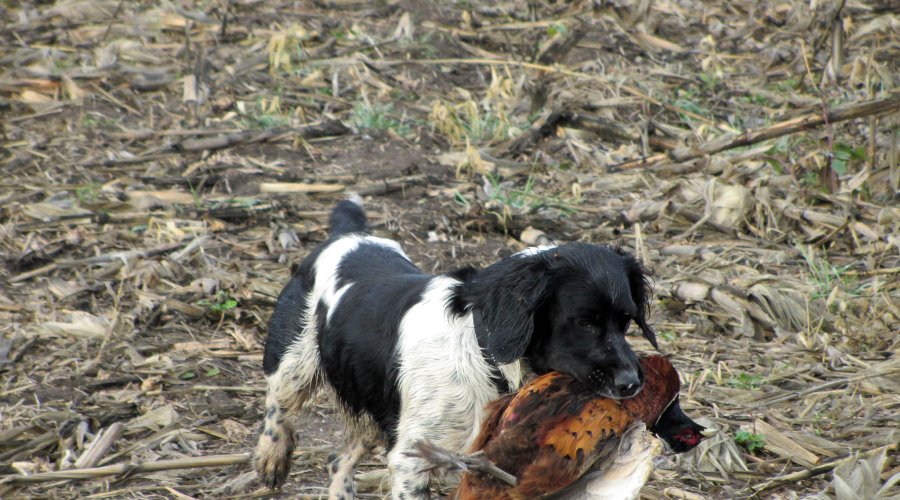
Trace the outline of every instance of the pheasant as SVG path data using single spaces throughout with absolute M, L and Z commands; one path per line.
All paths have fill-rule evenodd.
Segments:
M 459 499 L 535 499 L 552 495 L 556 498 L 603 498 L 616 499 L 637 498 L 652 469 L 652 458 L 662 451 L 659 441 L 648 434 L 645 429 L 656 435 L 675 453 L 691 450 L 701 441 L 703 428 L 684 414 L 677 399 L 680 386 L 678 375 L 669 360 L 661 356 L 651 356 L 640 359 L 646 382 L 642 391 L 632 399 L 618 400 L 597 396 L 570 376 L 557 372 L 550 372 L 537 378 L 519 390 L 492 403 L 473 446 L 473 455 L 461 457 L 426 443 L 419 443 L 419 453 L 437 467 L 465 470 L 454 496 Z

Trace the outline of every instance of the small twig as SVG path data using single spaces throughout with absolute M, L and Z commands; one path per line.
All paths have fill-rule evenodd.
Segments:
M 95 90 L 98 94 L 107 100 L 111 103 L 121 108 L 126 110 L 131 113 L 139 116 L 141 112 L 125 103 L 120 100 L 104 89 L 96 82 L 92 82 L 91 85 Z
M 528 148 L 542 138 L 551 134 L 561 122 L 568 121 L 573 113 L 568 110 L 557 109 L 546 113 L 535 121 L 530 128 L 521 134 L 506 147 L 496 152 L 497 156 L 518 156 Z
M 225 5 L 219 32 L 218 37 L 219 39 L 223 39 L 225 37 L 228 24 L 228 17 L 230 13 L 231 3 L 226 1 Z
M 329 183 L 306 183 L 284 182 L 264 182 L 259 184 L 259 191 L 262 193 L 332 193 L 344 191 L 345 187 L 341 184 Z
M 266 393 L 266 387 L 262 386 L 257 387 L 249 386 L 222 386 L 200 385 L 191 386 L 193 391 L 221 391 L 230 392 L 253 393 Z
M 763 141 L 818 127 L 826 123 L 833 124 L 837 122 L 864 117 L 892 113 L 900 109 L 900 93 L 885 98 L 837 107 L 824 114 L 820 111 L 809 113 L 760 129 L 746 131 L 740 134 L 728 134 L 696 146 L 678 148 L 666 154 L 658 154 L 645 159 L 631 161 L 611 167 L 620 170 L 650 167 L 667 161 L 684 162 L 736 148 L 756 144 Z
M 120 0 L 118 4 L 116 9 L 111 17 L 108 23 L 105 31 L 98 45 L 102 45 L 105 41 L 110 33 L 111 29 L 113 23 L 120 13 L 124 3 L 124 0 Z
M 354 192 L 362 196 L 367 196 L 384 195 L 401 190 L 407 186 L 420 184 L 428 180 L 429 176 L 426 174 L 416 174 L 402 177 L 387 179 L 381 181 L 357 184 L 348 188 L 348 191 Z

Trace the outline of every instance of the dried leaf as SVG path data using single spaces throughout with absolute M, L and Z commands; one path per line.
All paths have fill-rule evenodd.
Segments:
M 44 322 L 41 329 L 37 331 L 37 335 L 52 335 L 73 338 L 100 339 L 104 337 L 109 330 L 109 322 L 108 318 L 93 315 L 89 313 L 81 311 L 72 311 L 68 313 L 68 321 L 61 322 L 57 321 Z
M 173 424 L 178 421 L 178 414 L 174 408 L 170 405 L 165 405 L 151 410 L 144 414 L 134 418 L 125 424 L 125 428 L 130 431 L 140 429 L 146 429 L 152 431 L 156 431 Z

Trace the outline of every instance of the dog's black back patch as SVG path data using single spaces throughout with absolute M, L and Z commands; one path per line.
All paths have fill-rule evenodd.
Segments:
M 400 394 L 398 387 L 399 362 L 396 347 L 399 337 L 400 322 L 408 310 L 420 301 L 431 277 L 423 273 L 392 249 L 374 244 L 363 244 L 356 250 L 346 255 L 338 269 L 338 288 L 350 285 L 332 312 L 329 320 L 325 321 L 326 312 L 323 304 L 318 305 L 320 354 L 326 377 L 350 412 L 358 415 L 366 412 L 372 416 L 392 448 L 396 440 L 396 430 L 400 409 Z

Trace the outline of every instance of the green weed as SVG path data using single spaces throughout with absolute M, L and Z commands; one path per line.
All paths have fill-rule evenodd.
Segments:
M 764 437 L 761 435 L 742 430 L 735 433 L 734 439 L 737 444 L 747 449 L 749 453 L 753 454 L 757 451 L 763 449 L 765 445 Z
M 564 34 L 568 32 L 568 28 L 565 24 L 561 23 L 554 23 L 547 27 L 547 34 L 550 38 L 558 34 Z
M 100 183 L 92 182 L 78 187 L 75 191 L 75 194 L 80 204 L 93 203 L 98 200 L 100 189 L 102 185 Z
M 755 389 L 761 386 L 763 382 L 763 377 L 760 375 L 752 375 L 745 373 L 741 373 L 737 376 L 730 376 L 725 381 L 726 384 L 731 387 L 743 389 Z
M 368 104 L 361 102 L 356 105 L 353 109 L 353 121 L 356 126 L 363 129 L 392 130 L 401 135 L 405 135 L 410 131 L 409 127 L 400 121 L 396 120 L 392 115 L 393 109 L 391 105 L 381 104 Z
M 708 114 L 708 110 L 699 104 L 703 97 L 700 91 L 696 88 L 690 87 L 691 88 L 679 89 L 677 92 L 677 98 L 671 103 L 686 111 L 703 116 Z M 695 119 L 683 113 L 678 113 L 679 117 L 683 123 L 689 124 L 694 122 Z
M 707 92 L 713 92 L 720 82 L 719 77 L 715 73 L 711 72 L 704 72 L 699 75 L 700 80 L 703 84 L 704 88 Z
M 821 185 L 821 182 L 819 172 L 811 170 L 803 172 L 800 178 L 800 184 L 804 187 L 809 188 L 813 188 Z
M 520 188 L 514 188 L 500 182 L 499 178 L 493 175 L 486 175 L 490 188 L 489 198 L 497 202 L 506 210 L 522 213 L 530 213 L 543 208 L 557 208 L 567 215 L 575 213 L 575 209 L 562 201 L 556 196 L 546 196 L 535 194 L 534 189 L 536 178 L 533 172 L 528 177 L 524 186 Z
M 866 151 L 865 146 L 861 146 L 854 148 L 846 143 L 838 143 L 834 145 L 833 157 L 831 163 L 831 167 L 838 175 L 844 175 L 848 173 L 848 163 L 855 161 L 864 161 L 866 158 Z
M 807 264 L 811 279 L 816 289 L 813 295 L 814 299 L 828 297 L 834 288 L 839 287 L 843 289 L 853 296 L 857 296 L 861 293 L 862 289 L 856 286 L 856 279 L 845 274 L 852 266 L 848 264 L 844 266 L 835 266 L 830 263 L 827 258 L 827 253 L 821 258 L 819 258 L 812 247 L 807 246 L 799 249 Z
M 278 89 L 277 94 L 272 98 L 258 97 L 255 106 L 248 110 L 246 102 L 239 102 L 237 108 L 242 117 L 240 121 L 242 128 L 249 129 L 268 129 L 282 127 L 289 125 L 290 121 L 288 117 L 281 112 L 281 95 L 282 89 Z
M 454 202 L 459 205 L 467 212 L 471 209 L 471 204 L 467 197 L 461 193 L 455 191 L 454 196 Z
M 234 309 L 238 306 L 238 302 L 236 298 L 231 297 L 223 290 L 219 290 L 214 300 L 210 300 L 204 299 L 197 302 L 197 306 L 206 307 L 211 311 L 216 313 L 223 314 Z
M 287 117 L 275 114 L 265 113 L 267 114 L 252 115 L 245 118 L 244 122 L 245 128 L 256 129 L 267 129 L 276 128 L 288 125 L 289 121 Z

